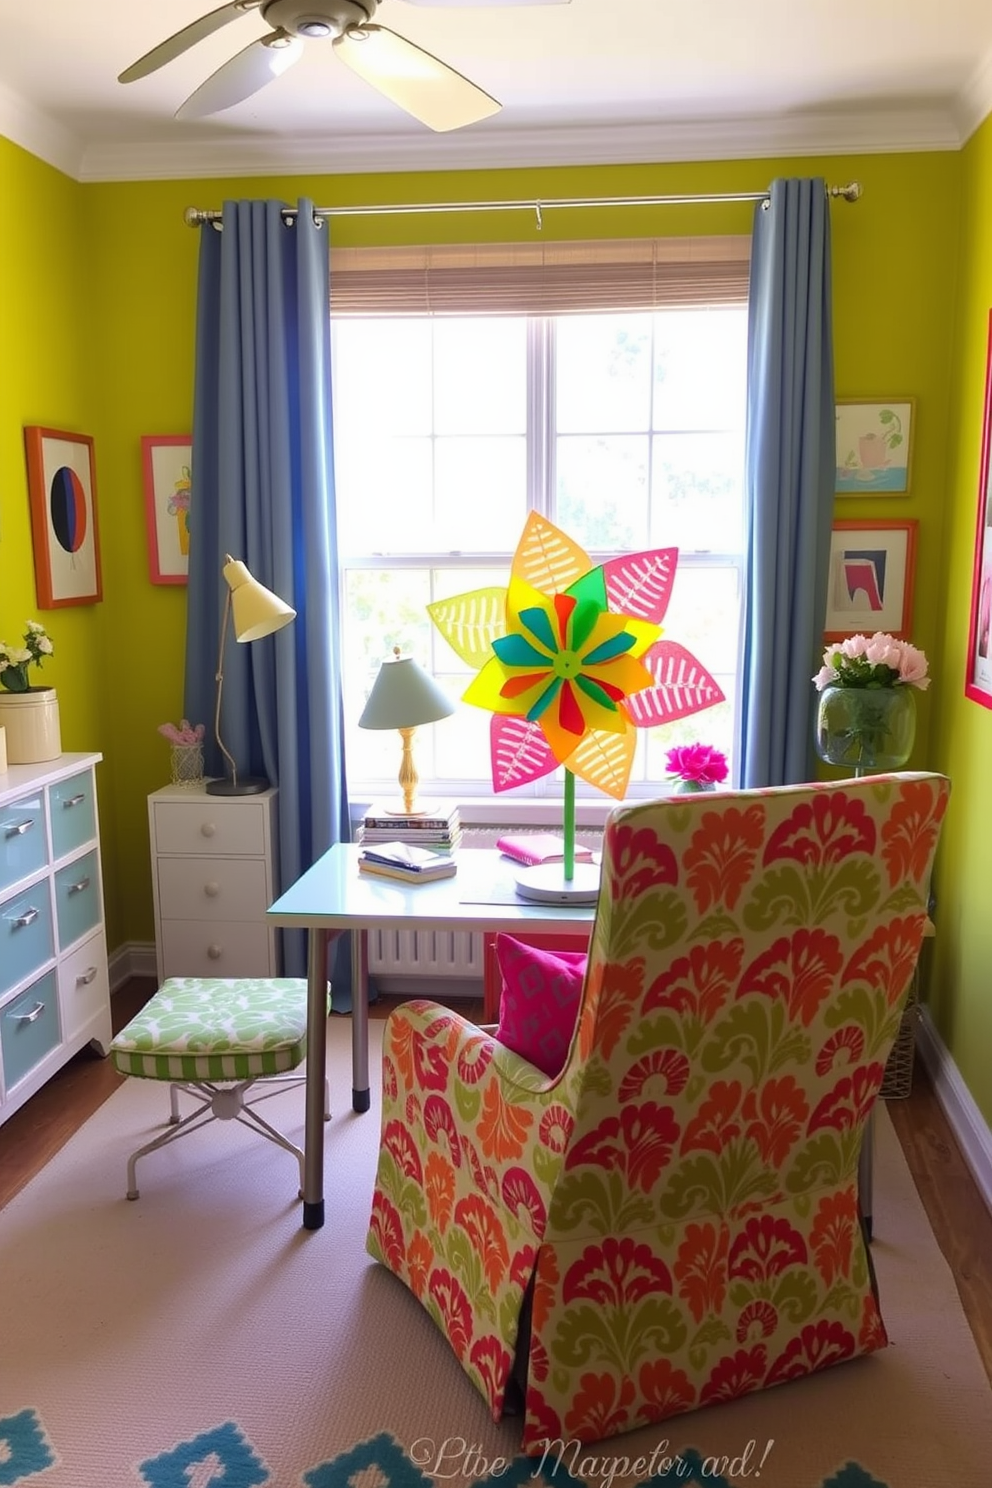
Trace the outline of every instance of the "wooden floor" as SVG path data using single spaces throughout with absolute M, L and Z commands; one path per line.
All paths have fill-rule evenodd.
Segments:
M 961 1300 L 989 1378 L 992 1383 L 992 1218 L 966 1166 L 922 1067 L 918 1063 L 908 1099 L 887 1101 L 887 1108 L 941 1249 L 955 1277 Z M 83 1050 L 0 1128 L 0 1204 L 2 1208 L 48 1161 L 123 1080 L 105 1059 Z M 122 1027 L 155 991 L 155 981 L 133 977 L 113 998 L 114 1029 Z M 459 1010 L 472 1019 L 482 1019 L 481 999 L 477 1002 L 458 1001 Z M 371 1009 L 372 1016 L 384 1017 L 396 999 L 382 998 Z

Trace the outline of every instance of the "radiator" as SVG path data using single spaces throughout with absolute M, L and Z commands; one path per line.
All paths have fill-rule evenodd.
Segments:
M 483 937 L 481 933 L 396 930 L 374 930 L 369 933 L 369 968 L 382 992 L 416 993 L 420 979 L 445 979 L 444 997 L 480 997 L 484 972 L 483 959 Z M 476 825 L 464 827 L 461 844 L 464 848 L 494 848 L 498 838 L 507 833 L 545 833 L 553 829 L 548 826 L 530 827 L 504 824 L 497 826 Z M 596 832 L 583 833 L 580 829 L 576 839 L 597 849 L 602 835 Z

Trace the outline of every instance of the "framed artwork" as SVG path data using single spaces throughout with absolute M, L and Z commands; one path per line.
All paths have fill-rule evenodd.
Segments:
M 836 493 L 851 496 L 899 495 L 908 493 L 910 486 L 910 467 L 914 414 L 913 399 L 880 401 L 840 400 L 836 406 Z
M 965 694 L 969 698 L 992 709 L 992 642 L 989 637 L 992 624 L 992 472 L 990 468 L 990 445 L 992 441 L 992 311 L 989 320 L 979 487 L 978 494 Z
M 831 542 L 825 639 L 834 642 L 855 633 L 887 632 L 899 638 L 907 638 L 911 623 L 918 523 L 914 520 L 884 521 L 851 519 L 834 521 Z
M 95 603 L 103 599 L 97 514 L 94 449 L 92 437 L 30 425 L 24 429 L 37 600 L 39 608 L 47 609 Z
M 191 438 L 187 435 L 142 435 L 143 475 L 149 550 L 150 581 L 159 584 L 184 584 L 188 579 L 189 509 L 192 490 L 191 477 Z

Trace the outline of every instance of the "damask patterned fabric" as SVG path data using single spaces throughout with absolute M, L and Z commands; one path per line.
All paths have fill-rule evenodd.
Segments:
M 930 874 L 950 785 L 940 775 L 904 773 L 849 781 L 672 798 L 612 812 L 604 837 L 602 883 L 577 1029 L 563 1072 L 550 1079 L 457 1015 L 424 1000 L 393 1011 L 384 1032 L 382 1140 L 367 1248 L 406 1283 L 445 1333 L 463 1366 L 499 1419 L 518 1345 L 527 1364 L 523 1449 L 540 1451 L 548 1437 L 589 1442 L 776 1384 L 880 1348 L 888 1343 L 857 1209 L 857 1166 L 862 1137 L 899 1024 L 926 922 Z

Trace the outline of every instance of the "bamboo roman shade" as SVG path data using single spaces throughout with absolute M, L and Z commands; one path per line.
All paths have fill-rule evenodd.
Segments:
M 330 307 L 332 315 L 393 316 L 408 314 L 522 314 L 539 315 L 739 303 L 747 300 L 750 244 L 749 235 L 650 239 L 331 249 Z

